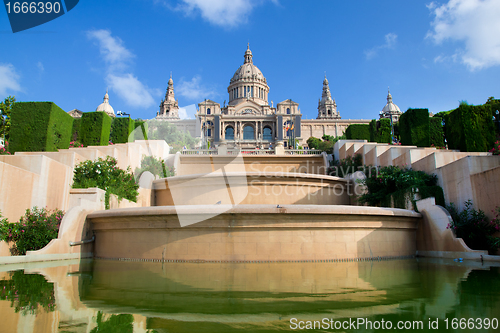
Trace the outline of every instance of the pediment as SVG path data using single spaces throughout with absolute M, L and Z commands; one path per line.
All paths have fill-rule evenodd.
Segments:
M 252 101 L 244 101 L 246 102 L 237 105 L 236 107 L 235 114 L 238 115 L 263 115 L 262 106 Z

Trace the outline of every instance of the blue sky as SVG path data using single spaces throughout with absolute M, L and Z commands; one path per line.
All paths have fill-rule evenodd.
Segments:
M 472 104 L 483 104 L 490 95 L 500 98 L 500 0 L 482 0 L 404 1 L 398 0 L 306 1 L 284 0 L 150 0 L 88 1 L 82 0 L 72 11 L 46 24 L 18 33 L 12 33 L 5 10 L 0 10 L 0 98 L 15 94 L 17 101 L 53 101 L 67 112 L 75 108 L 85 111 L 95 111 L 109 87 L 110 103 L 114 108 L 131 114 L 133 118 L 149 119 L 155 117 L 172 71 L 176 96 L 181 107 L 197 104 L 208 98 L 221 103 L 228 99 L 227 88 L 230 78 L 243 62 L 243 55 L 249 41 L 255 65 L 264 73 L 270 87 L 269 99 L 276 103 L 291 98 L 298 103 L 305 119 L 316 119 L 324 72 L 329 79 L 331 91 L 343 119 L 374 119 L 386 103 L 387 89 L 389 85 L 395 103 L 404 111 L 410 107 L 424 107 L 434 113 L 455 108 L 462 99 Z

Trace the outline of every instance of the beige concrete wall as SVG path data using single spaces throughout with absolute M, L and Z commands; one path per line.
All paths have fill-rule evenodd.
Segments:
M 20 156 L 29 155 L 33 156 L 38 155 L 42 155 L 52 159 L 73 168 L 81 162 L 87 160 L 83 156 L 79 154 L 75 151 L 65 150 L 61 150 L 57 152 L 19 152 L 15 153 L 15 156 Z
M 225 172 L 234 171 L 261 172 L 283 172 L 321 174 L 325 174 L 327 169 L 324 159 L 322 155 L 287 155 L 283 156 L 271 155 L 260 156 L 256 155 L 245 156 L 241 159 L 231 155 L 225 156 L 219 156 L 181 155 L 176 170 L 176 175 L 180 176 L 185 175 L 210 173 L 225 167 Z
M 381 155 L 393 146 L 391 146 L 386 144 L 384 145 L 377 145 L 368 151 L 366 155 L 364 156 L 363 161 L 364 159 L 366 165 L 379 166 L 380 166 L 379 157 Z
M 103 258 L 118 258 L 180 260 L 246 261 L 257 260 L 271 261 L 292 260 L 323 260 L 347 258 L 361 258 L 414 255 L 416 250 L 416 229 L 421 215 L 402 210 L 365 207 L 333 206 L 312 206 L 289 205 L 279 209 L 272 205 L 261 205 L 247 206 L 243 205 L 233 208 L 229 206 L 227 212 L 186 227 L 180 227 L 178 219 L 179 207 L 155 207 L 117 211 L 94 212 L 88 216 L 96 235 L 95 256 Z M 202 214 L 209 206 L 190 206 L 179 214 Z
M 417 235 L 417 248 L 419 255 L 423 256 L 438 257 L 451 257 L 449 258 L 464 257 L 467 259 L 479 259 L 483 256 L 487 255 L 488 251 L 479 251 L 471 250 L 464 242 L 461 238 L 456 238 L 450 228 L 448 227 L 452 220 L 447 210 L 440 206 L 435 205 L 435 198 L 428 198 L 417 202 L 417 207 L 423 218 L 422 223 L 419 224 Z
M 437 148 L 417 148 L 415 149 L 411 149 L 406 151 L 397 157 L 393 159 L 392 164 L 396 166 L 405 167 L 410 167 L 414 163 L 427 156 L 437 151 Z
M 304 174 L 248 173 L 237 173 L 211 174 L 202 176 L 178 176 L 154 181 L 155 206 L 194 205 L 213 205 L 218 202 L 223 205 L 240 204 L 272 204 L 276 205 L 295 204 L 328 205 L 346 205 L 350 203 L 351 185 L 347 180 L 335 177 Z
M 468 156 L 491 156 L 491 153 L 477 152 L 461 152 L 441 150 L 437 150 L 437 151 L 428 155 L 413 163 L 412 166 L 414 169 L 423 171 L 429 173 L 433 173 L 437 169 L 458 160 Z
M 357 142 L 351 145 L 347 151 L 346 152 L 346 156 L 354 157 L 357 152 L 366 144 L 366 140 L 365 142 Z
M 416 149 L 416 146 L 389 146 L 390 148 L 385 151 L 386 152 L 381 153 L 378 157 L 377 165 L 386 166 L 392 166 L 394 162 L 393 161 L 400 156 L 413 149 Z
M 2 197 L 0 201 L 0 209 L 3 215 L 9 218 L 11 222 L 17 221 L 25 212 L 25 210 L 35 206 L 40 207 L 46 207 L 51 210 L 54 209 L 65 209 L 68 205 L 70 185 L 72 181 L 72 168 L 66 165 L 42 155 L 27 155 L 21 156 L 15 155 L 13 156 L 0 156 L 0 173 L 2 193 Z
M 0 193 L 2 193 L 0 203 L 0 210 L 3 216 L 7 218 L 11 222 L 16 222 L 24 214 L 26 209 L 31 207 L 31 201 L 33 190 L 33 185 L 38 183 L 40 176 L 37 174 L 11 165 L 6 163 L 0 162 Z
M 489 170 L 477 173 L 470 176 L 472 189 L 472 195 L 477 208 L 483 210 L 490 220 L 494 218 L 497 213 L 495 210 L 497 206 L 500 206 L 500 166 Z
M 168 156 L 168 146 L 163 140 L 146 142 L 145 140 L 134 143 L 119 144 L 111 146 L 101 146 L 81 148 L 72 148 L 55 152 L 24 152 L 13 155 L 0 155 L 0 212 L 12 222 L 18 221 L 25 211 L 35 206 L 66 210 L 70 207 L 69 198 L 69 193 L 72 183 L 74 167 L 79 163 L 88 159 L 94 160 L 107 155 L 117 158 L 119 167 L 125 169 L 130 165 L 133 172 L 139 166 L 143 155 L 152 155 L 162 157 Z
M 343 135 L 345 131 L 350 124 L 369 124 L 370 120 L 362 120 L 340 119 L 336 120 L 318 119 L 302 119 L 301 124 L 301 135 L 305 143 L 309 137 L 313 137 L 320 138 L 324 135 L 330 135 L 335 137 Z
M 471 176 L 476 173 L 482 172 L 496 167 L 500 165 L 500 156 L 468 156 L 430 171 L 438 176 L 438 183 L 443 189 L 446 203 L 454 203 L 459 210 L 465 209 L 464 202 L 471 199 L 477 210 L 480 199 L 475 197 L 472 185 Z M 434 153 L 413 164 L 413 169 L 429 172 L 424 169 L 436 162 L 435 155 L 440 153 Z M 490 193 L 497 192 L 493 183 L 483 185 L 486 185 L 480 190 Z M 449 156 L 444 157 L 449 159 Z M 440 159 L 438 155 L 437 160 Z

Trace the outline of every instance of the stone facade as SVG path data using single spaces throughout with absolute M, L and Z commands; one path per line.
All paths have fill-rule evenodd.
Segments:
M 244 63 L 236 71 L 231 79 L 227 90 L 229 95 L 229 104 L 221 106 L 218 102 L 207 99 L 198 104 L 196 119 L 179 121 L 178 104 L 174 97 L 173 82 L 170 77 L 165 98 L 161 103 L 155 119 L 168 121 L 182 130 L 188 130 L 192 136 L 201 137 L 202 147 L 212 147 L 224 142 L 231 146 L 242 148 L 271 148 L 282 142 L 287 149 L 293 147 L 294 138 L 300 146 L 305 146 L 308 138 L 312 136 L 320 138 L 324 135 L 339 136 L 343 135 L 346 129 L 351 123 L 362 124 L 368 124 L 370 120 L 341 120 L 335 100 L 332 98 L 326 74 L 323 83 L 322 97 L 318 104 L 318 116 L 316 120 L 303 120 L 301 111 L 298 103 L 290 99 L 285 100 L 274 105 L 273 101 L 269 101 L 269 87 L 266 79 L 258 67 L 253 64 L 253 55 L 248 46 L 244 56 Z

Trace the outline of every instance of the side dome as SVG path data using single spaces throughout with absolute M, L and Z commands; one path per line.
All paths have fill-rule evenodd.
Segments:
M 387 103 L 382 110 L 383 113 L 392 112 L 392 113 L 397 112 L 401 112 L 399 107 L 395 104 L 394 104 L 392 100 L 392 96 L 389 90 L 387 98 Z
M 115 117 L 114 109 L 113 108 L 109 103 L 109 96 L 107 91 L 104 97 L 103 103 L 102 103 L 96 108 L 96 112 L 98 111 L 102 112 L 106 112 L 109 116 L 114 117 Z

